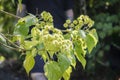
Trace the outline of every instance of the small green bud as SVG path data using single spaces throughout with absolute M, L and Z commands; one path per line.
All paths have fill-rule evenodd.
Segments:
M 62 25 L 66 28 L 68 28 L 68 24 L 66 23 L 65 23 Z
M 67 19 L 69 20 L 66 20 L 66 23 L 69 24 L 71 23 L 71 20 Z
M 73 23 L 74 24 L 76 25 L 78 23 L 77 20 L 74 20 Z
M 70 25 L 71 28 L 75 26 L 72 22 Z

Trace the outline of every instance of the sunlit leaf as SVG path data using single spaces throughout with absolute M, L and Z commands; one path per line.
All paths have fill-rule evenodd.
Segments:
M 46 77 L 47 75 L 48 80 L 59 80 L 62 76 L 62 72 L 57 62 L 51 61 L 49 62 L 47 62 L 44 67 L 45 73 Z
M 67 68 L 63 75 L 64 80 L 70 80 L 70 74 L 72 71 L 72 67 L 70 65 L 68 69 Z
M 86 42 L 89 53 L 91 53 L 92 49 L 95 47 L 98 41 L 98 39 L 97 34 L 95 30 L 92 30 L 88 35 L 87 33 Z
M 84 38 L 86 37 L 86 33 L 82 30 L 79 31 L 81 37 Z
M 19 35 L 15 35 L 12 40 L 14 42 L 18 41 L 20 45 L 21 44 L 24 42 L 24 37 Z
M 38 20 L 34 15 L 30 14 L 29 15 L 25 17 L 20 19 L 19 21 L 18 19 L 18 22 L 15 27 L 14 34 L 17 34 L 18 36 L 18 34 L 23 36 L 27 36 L 29 32 L 29 27 L 35 25 L 38 21 Z
M 39 50 L 41 51 L 38 51 L 38 53 L 43 59 L 45 63 L 48 59 L 49 61 L 49 55 L 48 57 L 47 51 L 43 50 Z
M 17 35 L 27 36 L 29 31 L 29 26 L 25 26 L 27 25 L 23 22 L 19 23 L 18 23 L 15 28 L 14 34 Z
M 33 57 L 35 57 L 37 53 L 37 49 L 36 48 L 32 48 L 31 53 Z
M 98 36 L 96 30 L 97 29 L 92 29 L 89 33 L 93 35 L 95 37 L 93 37 L 95 42 L 95 46 L 97 44 L 98 40 Z
M 80 61 L 83 67 L 84 69 L 86 65 L 86 60 L 84 56 L 82 55 L 83 51 L 81 47 L 82 46 L 80 46 L 76 44 L 75 47 L 75 52 L 74 53 L 79 61 Z M 85 51 L 85 50 L 84 49 L 84 51 Z
M 40 43 L 36 45 L 36 48 L 40 50 L 44 49 L 44 44 L 42 43 Z
M 37 46 L 38 42 L 39 41 L 24 41 L 24 48 L 28 50 L 35 46 Z
M 85 69 L 86 63 L 86 59 L 78 52 L 79 53 L 75 53 L 77 58 L 81 63 L 84 69 Z
M 40 30 L 38 28 L 34 27 L 34 29 L 33 27 L 31 31 L 31 35 L 33 38 L 31 39 L 38 40 L 40 36 L 39 33 L 40 35 Z
M 76 58 L 74 54 L 74 50 L 73 52 L 72 50 L 70 54 L 67 54 L 67 56 L 70 61 L 71 65 L 75 68 L 76 64 Z
M 68 33 L 64 35 L 65 40 L 66 39 L 70 39 L 71 37 L 70 33 Z
M 27 73 L 29 74 L 30 71 L 33 67 L 35 63 L 34 57 L 33 57 L 31 53 L 27 53 L 24 61 L 23 65 Z
M 59 54 L 58 57 L 58 63 L 63 73 L 70 65 L 70 62 L 66 55 L 64 54 Z

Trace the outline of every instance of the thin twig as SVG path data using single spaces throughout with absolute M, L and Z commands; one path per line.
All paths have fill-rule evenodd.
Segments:
M 2 10 L 0 10 L 0 12 L 7 14 L 16 18 L 20 19 L 21 17 L 15 15 L 6 11 Z
M 18 51 L 19 49 L 18 48 L 14 48 L 5 44 L 0 42 L 0 44 L 10 49 Z
M 12 42 L 6 37 L 5 38 L 4 34 L 0 33 L 1 36 L 14 46 L 19 49 L 23 50 L 25 50 L 21 48 L 17 45 Z

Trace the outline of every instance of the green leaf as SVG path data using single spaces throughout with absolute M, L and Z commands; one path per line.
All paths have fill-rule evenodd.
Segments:
M 71 37 L 70 33 L 66 33 L 65 35 L 64 33 L 64 38 L 66 39 L 70 39 Z
M 81 40 L 74 42 L 75 47 L 75 51 L 80 53 L 81 55 L 85 56 L 86 54 L 86 45 L 84 40 Z
M 25 36 L 27 36 L 29 31 L 29 27 L 35 25 L 38 21 L 38 20 L 34 15 L 30 14 L 29 15 L 25 17 L 20 19 L 16 25 L 15 27 L 14 34 Z
M 38 51 L 38 53 L 43 59 L 45 63 L 48 59 L 49 61 L 49 55 L 48 57 L 47 51 L 43 50 L 39 50 L 41 51 Z
M 85 34 L 84 30 L 80 30 L 79 32 L 81 37 L 84 38 L 86 37 L 86 32 Z
M 0 35 L 0 42 L 6 43 L 6 41 L 3 36 Z
M 24 37 L 19 35 L 15 35 L 12 40 L 14 42 L 19 41 L 21 45 L 23 42 L 24 44 Z
M 34 29 L 33 27 L 31 31 L 31 35 L 33 38 L 31 39 L 38 40 L 40 36 L 39 33 L 40 35 L 40 30 L 38 28 L 34 27 Z
M 80 61 L 84 69 L 85 69 L 86 64 L 86 60 L 84 56 L 82 55 L 83 51 L 82 52 L 81 46 L 76 44 L 75 47 L 75 52 L 74 53 L 79 61 Z M 84 49 L 84 51 L 85 51 L 85 50 Z
M 77 53 L 75 53 L 77 58 L 81 63 L 84 69 L 85 69 L 86 64 L 86 60 L 81 54 Z
M 34 25 L 38 22 L 38 18 L 35 18 L 37 17 L 31 14 L 27 15 L 29 16 L 24 17 L 24 18 L 26 25 L 26 26 L 30 26 Z
M 88 52 L 91 53 L 92 50 L 96 45 L 98 41 L 98 39 L 97 34 L 95 30 L 93 30 L 89 33 L 88 33 L 85 40 L 86 40 L 87 48 L 88 48 Z
M 72 67 L 70 65 L 69 68 L 64 72 L 63 76 L 64 80 L 69 80 L 70 79 L 70 75 L 72 71 Z
M 24 61 L 23 65 L 28 75 L 29 75 L 30 70 L 32 69 L 35 63 L 35 61 L 33 55 L 31 53 L 27 53 Z
M 35 57 L 37 53 L 37 52 L 36 48 L 32 48 L 31 53 L 33 57 Z
M 75 68 L 76 64 L 76 59 L 74 53 L 75 52 L 71 52 L 70 56 L 68 56 L 69 60 L 71 61 L 71 65 Z
M 23 45 L 26 50 L 32 49 L 32 47 L 36 46 L 38 43 L 38 41 L 24 41 L 24 45 Z
M 46 63 L 44 67 L 45 73 L 46 77 L 47 75 L 48 80 L 60 80 L 62 76 L 62 72 L 57 62 L 54 61 L 50 61 Z
M 38 43 L 40 44 L 37 44 L 36 48 L 40 50 L 43 49 L 44 49 L 44 44 L 42 43 Z
M 94 38 L 95 44 L 96 45 L 98 41 L 98 36 L 96 30 L 97 29 L 93 29 L 89 32 L 93 35 L 91 36 L 95 36 L 92 38 Z
M 29 31 L 29 26 L 25 26 L 27 25 L 23 22 L 19 23 L 15 26 L 14 34 L 17 35 L 27 36 Z
M 63 73 L 64 73 L 66 69 L 70 66 L 70 62 L 66 55 L 61 53 L 59 54 L 58 55 L 58 63 Z
M 72 66 L 75 68 L 76 64 L 76 57 L 75 59 L 74 51 L 72 51 L 68 54 L 67 55 L 67 56 Z

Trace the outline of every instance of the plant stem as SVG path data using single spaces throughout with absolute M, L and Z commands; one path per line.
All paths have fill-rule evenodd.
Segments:
M 14 48 L 5 44 L 0 42 L 0 44 L 10 49 L 18 51 L 18 48 Z
M 0 33 L 0 34 L 5 40 L 6 38 L 6 42 L 7 41 L 12 45 L 16 47 L 18 49 L 20 49 L 24 51 L 25 50 L 21 48 L 17 45 L 12 42 L 7 38 L 3 35 L 5 34 Z M 6 46 L 7 46 L 7 45 L 6 44 Z
M 0 12 L 7 14 L 16 18 L 20 19 L 21 17 L 15 15 L 11 13 L 7 12 L 3 10 L 0 10 Z

